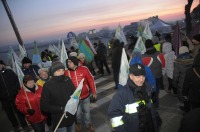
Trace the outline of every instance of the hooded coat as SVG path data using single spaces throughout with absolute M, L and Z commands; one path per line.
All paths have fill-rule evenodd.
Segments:
M 190 58 L 188 53 L 187 58 L 184 54 L 183 58 L 179 58 L 179 56 L 175 61 L 174 66 L 173 81 L 173 85 L 176 89 L 177 87 L 178 96 L 181 97 L 182 97 L 182 92 L 183 84 L 185 77 L 187 69 L 191 68 L 193 63 L 193 58 Z
M 175 53 L 176 52 L 172 51 L 172 44 L 168 42 L 164 42 L 166 43 L 163 43 L 162 50 L 163 55 L 164 53 L 165 62 L 165 66 L 162 71 L 164 76 L 165 73 L 166 75 L 166 76 L 172 79 L 173 79 L 174 64 L 175 57 L 176 59 Z

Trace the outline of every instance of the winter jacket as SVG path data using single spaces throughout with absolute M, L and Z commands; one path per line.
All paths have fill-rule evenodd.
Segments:
M 95 94 L 96 92 L 96 87 L 94 81 L 94 79 L 92 75 L 88 69 L 87 67 L 83 66 L 78 66 L 75 70 L 69 69 L 65 71 L 65 75 L 70 77 L 75 87 L 77 88 L 79 84 L 83 78 L 85 79 L 83 83 L 83 88 L 81 94 L 80 99 L 84 99 L 88 97 L 90 94 L 90 90 L 92 94 Z
M 190 102 L 197 103 L 199 103 L 200 105 L 200 79 L 195 73 L 193 70 L 193 68 L 189 68 L 186 73 L 186 74 L 183 85 L 183 93 L 182 91 L 183 96 L 185 96 L 189 97 Z M 200 68 L 199 68 L 195 70 L 197 71 L 197 72 L 200 76 Z
M 167 42 L 165 42 L 164 44 L 163 42 L 162 51 L 164 55 L 165 61 L 165 65 L 166 63 L 165 68 L 164 66 L 162 73 L 163 71 L 163 75 L 167 74 L 166 75 L 166 76 L 172 79 L 173 79 L 174 64 L 175 59 L 176 59 L 175 53 L 176 52 L 172 51 L 172 47 L 171 43 Z
M 40 67 L 36 65 L 32 65 L 28 68 L 26 68 L 22 67 L 22 71 L 24 74 L 25 75 L 32 75 L 30 76 L 34 77 L 34 78 L 35 83 L 38 79 L 37 78 L 38 75 L 39 77 L 38 71 L 40 68 Z
M 28 122 L 32 123 L 36 123 L 44 121 L 47 118 L 43 115 L 42 114 L 40 108 L 40 100 L 42 91 L 42 87 L 37 85 L 36 84 L 35 93 L 33 93 L 29 90 L 26 88 L 22 87 L 17 95 L 16 100 L 16 105 L 18 110 L 24 114 Z M 32 109 L 36 111 L 35 112 L 33 115 L 29 115 L 27 111 L 28 111 L 28 109 Z M 29 106 L 28 100 L 29 100 L 31 107 L 31 108 Z M 26 95 L 25 93 L 26 90 Z M 27 94 L 27 98 L 26 96 Z
M 158 132 L 158 120 L 157 120 L 159 117 L 158 112 L 154 109 L 153 105 L 150 100 L 150 98 L 152 91 L 149 87 L 145 89 L 139 88 L 134 85 L 130 79 L 128 79 L 127 84 L 115 94 L 109 106 L 108 110 L 108 114 L 111 118 L 111 123 L 114 128 L 116 132 L 139 132 L 139 128 L 142 124 L 141 120 L 145 120 L 148 125 L 146 124 L 145 123 L 144 127 L 152 128 L 151 131 L 147 131 L 150 132 Z M 145 113 L 145 119 L 138 116 L 142 114 L 139 111 L 139 104 L 143 104 L 147 110 Z M 139 95 L 142 95 L 141 99 L 136 98 L 137 94 L 138 93 L 143 93 Z
M 191 59 L 185 59 L 179 58 L 175 60 L 174 66 L 173 81 L 173 86 L 178 89 L 178 92 L 181 96 L 183 84 L 185 77 L 187 69 L 191 68 L 192 66 L 193 61 L 192 57 Z
M 4 70 L 3 68 L 1 72 L 0 70 L 0 100 L 2 100 L 15 99 L 15 98 L 17 94 L 20 89 L 19 79 L 18 78 L 16 74 L 10 69 L 8 69 L 4 68 Z
M 198 44 L 194 45 L 194 48 L 192 50 L 192 54 L 193 58 L 197 55 L 200 49 L 200 44 Z
M 101 61 L 106 60 L 107 52 L 107 50 L 106 46 L 102 43 L 100 43 L 97 48 L 97 56 L 98 60 L 100 60 Z
M 200 104 L 200 78 L 199 79 L 198 75 L 200 76 L 200 54 L 197 54 L 194 60 L 192 68 L 190 68 L 187 70 L 183 85 L 183 96 L 185 96 L 189 97 L 189 99 L 191 103 Z M 197 74 L 195 72 L 196 70 Z
M 142 57 L 142 61 L 144 65 L 150 67 L 151 70 L 155 78 L 159 78 L 162 77 L 162 68 L 166 67 L 165 66 L 165 62 L 164 55 L 161 53 L 157 51 L 158 52 L 156 52 L 153 54 L 143 54 Z
M 94 67 L 93 69 L 92 63 L 85 60 L 85 62 L 84 63 L 79 60 L 79 66 L 86 66 L 92 74 L 94 71 Z
M 121 61 L 122 51 L 122 47 L 115 47 L 112 51 L 112 59 L 111 57 L 112 62 L 112 66 L 113 72 L 115 72 L 119 74 L 120 67 Z
M 75 88 L 70 78 L 63 75 L 57 77 L 53 76 L 50 80 L 45 83 L 43 89 L 41 99 L 41 104 L 40 106 L 42 111 L 46 112 L 51 114 L 53 125 L 54 129 L 55 128 L 63 114 L 65 106 L 73 93 L 75 90 Z M 59 128 L 64 127 L 66 127 L 73 124 L 75 120 L 75 116 L 68 113 L 67 118 L 64 118 L 59 126 Z

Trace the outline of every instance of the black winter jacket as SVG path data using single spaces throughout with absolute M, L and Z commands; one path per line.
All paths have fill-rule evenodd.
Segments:
M 38 71 L 40 69 L 40 67 L 36 65 L 32 65 L 29 68 L 26 69 L 26 68 L 22 67 L 22 71 L 23 71 L 24 75 L 31 75 L 33 77 L 35 82 L 37 82 L 38 79 L 37 79 L 37 76 L 39 76 Z M 36 76 L 36 75 L 38 75 Z
M 48 113 L 51 113 L 53 125 L 54 129 L 55 128 L 64 112 L 65 106 L 68 101 L 75 90 L 75 88 L 70 78 L 66 76 L 62 75 L 57 77 L 54 76 L 48 81 L 44 84 L 43 90 L 42 92 L 40 106 L 41 104 L 41 110 Z M 63 119 L 59 127 L 59 128 L 66 127 L 73 124 L 75 120 L 75 115 L 68 114 L 68 117 Z
M 0 72 L 0 100 L 16 99 L 15 98 L 20 88 L 20 86 L 18 78 L 16 74 L 10 69 L 5 69 L 5 68 L 1 71 Z
M 121 61 L 122 49 L 122 47 L 117 47 L 113 49 L 112 54 L 112 66 L 113 72 L 119 73 Z
M 200 103 L 200 79 L 195 73 L 193 70 L 193 68 L 189 68 L 186 73 L 185 79 L 183 85 L 183 96 L 185 96 L 189 97 L 190 102 L 196 103 Z M 195 68 L 198 74 L 200 75 L 200 68 Z

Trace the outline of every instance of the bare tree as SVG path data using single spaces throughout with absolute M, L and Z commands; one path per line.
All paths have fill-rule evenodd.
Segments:
M 186 34 L 188 35 L 190 32 L 192 28 L 191 17 L 190 11 L 193 1 L 194 0 L 188 0 L 188 4 L 186 5 L 185 6 L 185 15 L 186 29 Z

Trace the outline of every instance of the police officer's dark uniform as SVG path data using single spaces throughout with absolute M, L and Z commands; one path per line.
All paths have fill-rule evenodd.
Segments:
M 108 113 L 111 118 L 111 124 L 113 128 L 114 128 L 116 132 L 159 132 L 159 127 L 161 122 L 158 122 L 158 119 L 160 119 L 158 112 L 154 109 L 151 99 L 150 100 L 151 93 L 153 90 L 144 83 L 141 87 L 138 86 L 131 80 L 129 75 L 128 81 L 127 79 L 127 84 L 116 93 L 112 100 L 108 110 Z M 136 63 L 130 67 L 130 74 L 133 74 L 134 76 L 138 76 L 142 75 L 145 76 L 145 69 L 143 65 L 138 63 Z

